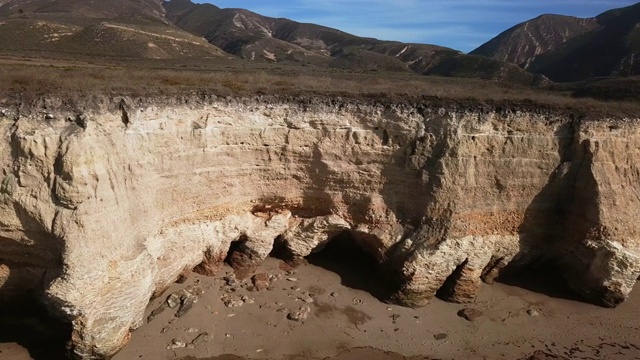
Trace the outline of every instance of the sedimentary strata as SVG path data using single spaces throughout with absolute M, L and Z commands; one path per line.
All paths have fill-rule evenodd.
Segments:
M 629 119 L 578 119 L 566 111 L 488 106 L 469 107 L 424 101 L 411 104 L 387 101 L 316 98 L 268 98 L 234 99 L 186 97 L 180 100 L 111 98 L 82 109 L 59 103 L 41 105 L 5 104 L 0 128 L 5 140 L 0 145 L 0 296 L 6 301 L 29 292 L 41 297 L 53 314 L 73 324 L 72 345 L 77 358 L 107 358 L 126 344 L 131 330 L 143 324 L 144 309 L 152 296 L 160 294 L 183 273 L 192 269 L 213 275 L 226 258 L 238 268 L 250 269 L 270 254 L 276 242 L 296 260 L 320 250 L 331 238 L 347 231 L 364 250 L 373 255 L 399 284 L 392 300 L 411 307 L 424 305 L 436 294 L 455 302 L 473 302 L 482 282 L 490 282 L 506 271 L 516 272 L 536 264 L 552 265 L 585 300 L 612 307 L 626 299 L 640 273 L 640 244 L 637 220 L 640 210 L 640 125 Z

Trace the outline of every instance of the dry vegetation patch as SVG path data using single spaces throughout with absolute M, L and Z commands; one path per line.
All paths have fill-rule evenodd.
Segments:
M 197 60 L 176 62 L 171 60 L 111 60 L 102 64 L 94 60 L 48 59 L 28 57 L 0 57 L 0 63 L 3 70 L 0 74 L 0 94 L 26 97 L 49 96 L 70 96 L 75 97 L 101 94 L 127 96 L 183 95 L 190 92 L 204 92 L 211 95 L 228 96 L 278 95 L 287 96 L 306 95 L 341 96 L 359 98 L 391 99 L 395 101 L 431 98 L 479 105 L 486 104 L 494 106 L 514 104 L 568 109 L 586 113 L 634 117 L 640 109 L 638 102 L 605 101 L 586 98 L 577 99 L 571 96 L 571 92 L 536 89 L 495 81 L 417 75 L 409 73 L 386 72 L 351 72 L 283 64 L 257 64 L 236 59 Z

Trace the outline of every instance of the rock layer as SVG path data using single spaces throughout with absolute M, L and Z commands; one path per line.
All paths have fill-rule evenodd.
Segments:
M 213 275 L 232 247 L 237 265 L 250 267 L 270 254 L 276 238 L 298 259 L 321 249 L 331 237 L 346 231 L 396 277 L 400 286 L 393 300 L 408 306 L 421 306 L 437 294 L 456 302 L 473 302 L 482 281 L 491 282 L 505 270 L 517 271 L 542 262 L 557 265 L 568 284 L 589 301 L 613 307 L 626 298 L 640 273 L 640 243 L 636 221 L 640 211 L 638 152 L 640 128 L 635 122 L 609 119 L 577 120 L 561 112 L 487 108 L 465 109 L 451 105 L 416 104 L 321 98 L 290 99 L 266 98 L 247 99 L 187 98 L 178 101 L 111 99 L 83 113 L 84 124 L 56 119 L 75 118 L 79 114 L 50 105 L 46 117 L 36 111 L 7 107 L 0 124 L 5 140 L 0 146 L 2 177 L 0 201 L 0 297 L 10 299 L 30 291 L 40 295 L 54 314 L 73 323 L 72 347 L 76 358 L 107 358 L 126 344 L 131 330 L 142 324 L 145 305 L 187 269 Z

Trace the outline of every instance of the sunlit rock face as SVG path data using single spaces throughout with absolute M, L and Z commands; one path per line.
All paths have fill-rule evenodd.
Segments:
M 640 273 L 640 243 L 636 218 L 640 215 L 640 127 L 635 122 L 609 119 L 577 120 L 559 111 L 457 106 L 425 101 L 411 104 L 386 101 L 315 98 L 208 99 L 106 99 L 80 114 L 59 106 L 48 106 L 48 116 L 35 109 L 5 108 L 0 127 L 5 140 L 0 144 L 1 181 L 0 196 L 0 299 L 9 300 L 30 291 L 41 297 L 54 314 L 73 323 L 72 347 L 77 358 L 102 358 L 113 354 L 128 342 L 130 331 L 143 323 L 143 312 L 150 298 L 161 293 L 186 269 L 214 275 L 226 257 L 235 267 L 249 270 L 270 254 L 276 240 L 295 261 L 319 250 L 334 236 L 348 231 L 359 245 L 378 260 L 398 284 L 392 300 L 408 306 L 422 306 L 437 294 L 454 302 L 473 302 L 483 281 L 489 283 L 506 271 L 516 272 L 539 263 L 555 265 L 571 287 L 589 301 L 612 307 L 625 300 Z

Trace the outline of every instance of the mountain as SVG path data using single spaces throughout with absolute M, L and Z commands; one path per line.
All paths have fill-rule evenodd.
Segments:
M 596 77 L 625 76 L 640 75 L 640 3 L 627 7 L 608 11 L 594 18 L 579 18 L 556 15 L 544 15 L 512 27 L 470 53 L 485 56 L 492 59 L 512 62 L 533 73 L 543 74 L 555 82 L 581 81 Z
M 196 4 L 189 0 L 0 0 L 0 53 L 34 56 L 82 56 L 102 59 L 106 58 L 161 59 L 207 58 L 232 55 L 248 61 L 262 63 L 283 63 L 327 69 L 362 72 L 413 72 L 419 74 L 479 78 L 531 85 L 534 81 L 533 75 L 513 64 L 477 56 L 466 55 L 456 50 L 436 45 L 403 43 L 356 36 L 339 30 L 319 25 L 296 22 L 288 19 L 267 17 L 242 9 L 223 9 L 210 4 Z
M 158 20 L 162 18 L 164 13 L 161 0 L 138 0 L 134 1 L 122 0 L 97 1 L 75 0 L 32 0 L 28 1 L 22 0 L 0 0 L 0 16 L 8 16 L 14 14 L 34 14 L 58 16 L 62 14 L 67 14 L 72 17 L 101 18 L 119 18 L 128 16 Z
M 164 58 L 209 57 L 224 56 L 222 51 L 201 38 L 193 35 L 173 25 L 164 17 L 165 11 L 160 0 L 115 0 L 103 1 L 81 0 L 0 0 L 0 51 L 5 53 L 22 54 L 54 54 L 81 55 L 94 57 L 139 58 Z
M 205 38 L 211 43 L 229 53 L 245 59 L 262 62 L 293 62 L 305 65 L 324 66 L 354 70 L 381 71 L 412 71 L 419 74 L 469 77 L 516 82 L 526 84 L 532 83 L 534 76 L 512 64 L 466 55 L 452 49 L 434 45 L 402 43 L 355 36 L 338 30 L 318 25 L 296 22 L 288 19 L 267 17 L 242 9 L 222 9 L 210 4 L 196 4 L 188 0 L 170 0 L 164 2 L 166 18 L 184 30 Z M 488 62 L 490 66 L 479 72 L 474 71 Z
M 622 76 L 640 75 L 640 3 L 628 7 L 609 11 L 596 17 L 599 27 L 587 32 L 568 41 L 554 49 L 536 57 L 528 68 L 531 71 L 544 74 L 556 81 L 577 81 L 595 77 Z
M 399 49 L 391 56 L 403 57 L 405 63 L 413 61 L 422 56 L 429 56 L 437 52 L 458 53 L 454 50 L 440 46 L 411 44 L 412 51 L 405 55 L 408 49 L 403 50 L 408 44 L 386 42 L 371 38 L 358 37 L 335 29 L 313 24 L 299 23 L 288 19 L 267 17 L 242 9 L 222 9 L 210 4 L 195 4 L 188 0 L 172 0 L 164 3 L 167 11 L 167 18 L 181 28 L 204 37 L 213 44 L 230 53 L 246 59 L 271 62 L 288 61 L 317 64 L 330 63 L 332 57 L 360 50 L 390 55 L 395 49 Z M 418 55 L 414 58 L 405 58 L 410 54 Z
M 560 15 L 546 14 L 517 25 L 503 32 L 496 37 L 474 50 L 469 54 L 485 56 L 496 60 L 509 62 L 527 68 L 535 56 L 556 48 L 572 38 L 599 27 L 597 19 L 593 18 L 580 18 Z

